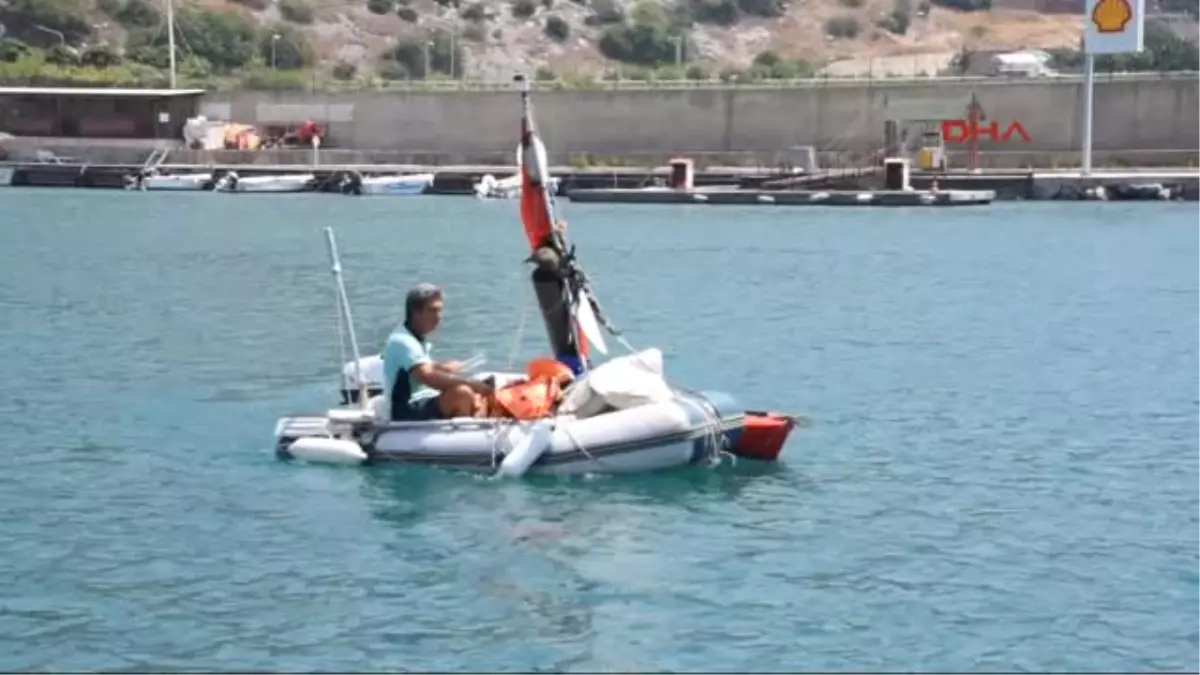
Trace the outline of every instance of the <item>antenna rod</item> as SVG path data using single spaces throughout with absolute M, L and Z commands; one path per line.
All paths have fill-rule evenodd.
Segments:
M 175 30 L 175 26 L 173 4 L 174 0 L 165 0 L 166 6 L 166 14 L 168 34 L 169 52 L 169 88 L 173 90 L 177 88 Z

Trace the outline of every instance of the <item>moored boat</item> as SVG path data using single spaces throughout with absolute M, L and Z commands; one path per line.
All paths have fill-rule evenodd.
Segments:
M 484 174 L 473 186 L 474 193 L 479 199 L 508 199 L 519 198 L 521 193 L 522 178 L 520 172 L 506 178 L 497 179 L 491 174 Z M 559 179 L 551 176 L 547 180 L 547 187 L 552 194 L 558 194 Z
M 315 177 L 312 173 L 251 176 L 243 177 L 234 171 L 230 171 L 217 180 L 213 190 L 221 192 L 254 193 L 289 193 L 308 191 L 315 182 Z
M 344 174 L 339 184 L 340 191 L 344 194 L 364 195 L 409 196 L 424 194 L 433 184 L 435 175 L 431 173 L 403 174 L 372 176 L 365 177 L 356 171 L 352 171 Z
M 360 356 L 333 231 L 326 227 L 326 237 L 338 294 L 339 330 L 347 333 L 352 359 L 343 366 L 343 406 L 315 415 L 286 416 L 276 421 L 275 450 L 280 458 L 327 462 L 366 463 L 393 461 L 512 475 L 528 473 L 572 474 L 641 472 L 720 461 L 730 455 L 776 460 L 798 417 L 790 415 L 743 411 L 729 394 L 688 390 L 667 380 L 659 349 L 634 350 L 603 314 L 555 212 L 549 184 L 545 149 L 535 131 L 527 79 L 521 78 L 522 94 L 520 215 L 532 254 L 532 281 L 550 341 L 552 358 L 533 360 L 523 373 L 493 372 L 474 375 L 492 384 L 499 402 L 502 393 L 537 382 L 550 363 L 570 382 L 548 411 L 521 415 L 510 407 L 497 416 L 424 421 L 390 421 L 389 392 L 382 391 L 379 356 Z M 592 352 L 609 355 L 603 329 L 632 353 L 593 364 Z

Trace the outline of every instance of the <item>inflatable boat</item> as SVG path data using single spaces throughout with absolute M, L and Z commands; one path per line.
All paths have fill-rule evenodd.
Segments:
M 195 173 L 163 174 L 152 168 L 151 170 L 143 174 L 127 177 L 125 188 L 131 190 L 178 191 L 200 191 L 211 189 L 214 183 L 212 173 Z
M 696 464 L 715 464 L 732 455 L 774 461 L 800 418 L 794 415 L 741 410 L 727 393 L 693 391 L 668 380 L 659 349 L 634 350 L 601 310 L 572 247 L 566 242 L 565 225 L 554 217 L 544 148 L 534 129 L 527 81 L 520 77 L 522 98 L 520 215 L 531 250 L 532 281 L 549 339 L 552 357 L 533 360 L 523 372 L 491 372 L 472 375 L 488 382 L 499 395 L 535 383 L 547 362 L 557 368 L 567 383 L 550 406 L 535 413 L 492 416 L 423 421 L 391 421 L 389 392 L 383 390 L 382 358 L 360 354 L 332 228 L 324 228 L 338 299 L 339 336 L 343 345 L 342 405 L 320 413 L 286 416 L 276 421 L 274 450 L 281 459 L 358 464 L 400 462 L 495 473 L 499 475 L 645 472 Z M 609 354 L 602 327 L 631 353 L 596 362 L 592 353 Z M 347 336 L 353 360 L 344 360 Z
M 235 171 L 230 171 L 216 181 L 214 190 L 220 192 L 251 193 L 291 193 L 307 191 L 315 182 L 315 177 L 312 173 L 296 174 L 266 175 L 242 177 Z
M 759 459 L 774 459 L 795 419 L 740 411 L 730 396 L 715 392 L 690 392 L 671 389 L 654 369 L 661 366 L 661 353 L 652 349 L 609 360 L 573 383 L 555 416 L 541 420 L 525 420 L 465 418 L 414 422 L 394 422 L 387 419 L 387 396 L 373 395 L 368 406 L 338 408 L 322 414 L 280 418 L 275 429 L 277 455 L 285 459 L 357 463 L 403 462 L 491 473 L 579 474 L 645 472 L 693 464 L 718 463 L 725 453 Z M 490 373 L 476 375 L 501 387 L 525 379 L 523 373 Z
M 521 174 L 517 174 L 501 179 L 496 179 L 494 175 L 489 173 L 482 176 L 478 182 L 472 186 L 477 199 L 511 199 L 520 197 L 521 189 Z M 547 187 L 552 194 L 558 194 L 559 178 L 552 177 L 547 179 Z
M 435 177 L 434 173 L 404 174 L 363 177 L 358 171 L 351 171 L 344 174 L 339 184 L 339 189 L 343 194 L 362 195 L 410 196 L 423 194 L 433 185 Z

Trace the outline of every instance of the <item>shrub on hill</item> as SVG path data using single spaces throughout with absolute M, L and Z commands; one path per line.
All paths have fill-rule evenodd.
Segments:
M 381 67 L 387 69 L 392 79 L 403 79 L 407 77 L 423 78 L 438 73 L 458 77 L 462 75 L 464 67 L 464 52 L 450 34 L 443 30 L 439 30 L 433 33 L 428 53 L 429 59 L 429 70 L 427 74 L 425 59 L 426 49 L 424 40 L 401 40 L 386 53 Z M 381 71 L 380 75 L 385 78 L 390 76 Z
M 215 73 L 226 73 L 247 66 L 260 50 L 261 44 L 259 32 L 254 24 L 240 15 L 185 5 L 179 12 L 179 33 L 190 49 L 191 54 L 209 63 Z M 154 29 L 140 29 L 129 34 L 126 44 L 126 51 L 133 61 L 160 68 L 165 67 L 168 57 L 166 32 Z
M 307 67 L 313 63 L 314 59 L 313 51 L 304 34 L 283 23 L 261 32 L 259 38 L 259 56 L 265 65 L 271 66 L 273 56 L 275 68 L 279 70 L 295 70 Z
M 101 9 L 125 28 L 156 27 L 160 25 L 163 19 L 157 8 L 146 0 L 107 0 L 100 3 Z
M 547 18 L 544 30 L 546 35 L 552 39 L 561 42 L 566 40 L 570 34 L 570 26 L 565 20 L 555 14 Z
M 786 0 L 738 0 L 737 4 L 740 10 L 746 14 L 769 18 L 778 17 L 786 13 L 787 5 Z
M 668 14 L 661 5 L 651 0 L 644 0 L 634 7 L 632 23 L 622 23 L 605 29 L 599 44 L 601 52 L 609 58 L 627 63 L 649 66 L 674 63 L 677 40 L 680 45 L 685 61 L 690 51 L 686 31 L 675 16 Z
M 280 0 L 279 5 L 279 10 L 282 18 L 288 21 L 299 24 L 311 24 L 314 18 L 314 13 L 311 5 L 304 0 Z
M 373 13 L 379 15 L 385 15 L 393 12 L 395 8 L 395 4 L 394 0 L 367 0 L 367 6 L 368 10 Z
M 960 11 L 985 11 L 990 10 L 992 4 L 991 0 L 931 0 L 932 4 Z
M 835 38 L 844 38 L 851 39 L 857 37 L 860 31 L 860 25 L 857 19 L 852 16 L 840 16 L 829 19 L 825 25 L 825 30 L 826 34 Z
M 8 0 L 6 4 L 0 6 L 0 23 L 4 24 L 8 36 L 36 45 L 48 46 L 58 43 L 58 38 L 54 33 L 62 34 L 64 41 L 74 45 L 91 34 L 91 26 L 85 18 L 84 6 L 81 0 Z
M 517 0 L 512 4 L 511 13 L 514 18 L 521 19 L 527 19 L 533 16 L 537 9 L 537 6 L 533 0 Z

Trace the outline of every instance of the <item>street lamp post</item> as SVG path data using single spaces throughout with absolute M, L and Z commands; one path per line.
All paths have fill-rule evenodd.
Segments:
M 273 73 L 277 72 L 277 43 L 282 37 L 278 32 L 271 35 L 271 66 Z
M 426 41 L 423 47 L 424 67 L 423 80 L 427 80 L 429 79 L 431 63 L 430 58 L 430 51 L 433 45 L 432 41 Z

